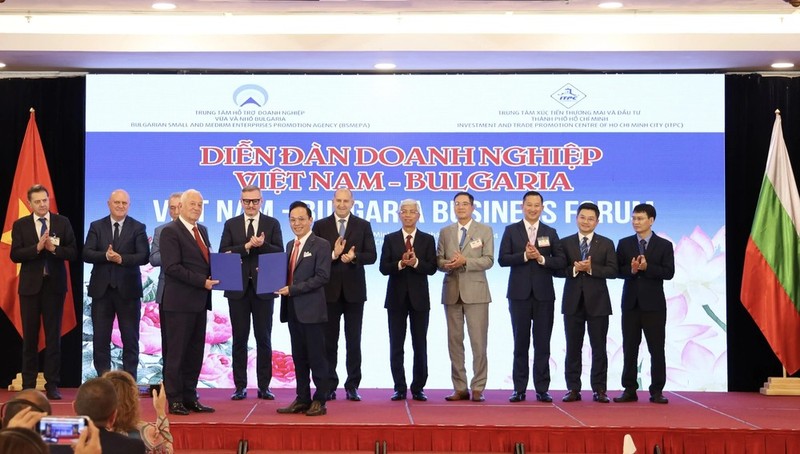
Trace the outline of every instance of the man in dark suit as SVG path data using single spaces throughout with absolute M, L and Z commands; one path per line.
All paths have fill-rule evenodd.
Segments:
M 122 360 L 123 369 L 136 379 L 139 360 L 139 330 L 142 290 L 140 267 L 148 262 L 149 250 L 145 225 L 128 215 L 130 199 L 126 191 L 119 189 L 112 192 L 108 202 L 110 215 L 91 223 L 87 235 L 82 254 L 85 262 L 93 264 L 87 294 L 92 298 L 93 350 L 94 366 L 99 376 L 111 368 L 110 347 L 113 323 L 116 316 L 123 345 Z
M 668 399 L 662 394 L 666 381 L 665 338 L 666 318 L 666 300 L 663 287 L 663 281 L 672 279 L 675 273 L 674 254 L 672 243 L 654 233 L 652 227 L 656 217 L 656 210 L 651 204 L 640 204 L 634 207 L 632 217 L 632 225 L 636 234 L 620 240 L 617 246 L 617 258 L 620 278 L 624 279 L 622 298 L 623 370 L 621 383 L 624 388 L 623 395 L 614 398 L 614 402 L 633 402 L 639 400 L 636 391 L 638 387 L 638 354 L 643 332 L 646 340 L 651 359 L 651 369 L 650 402 L 662 404 L 668 403 Z
M 524 193 L 522 201 L 524 219 L 506 227 L 502 237 L 498 261 L 501 266 L 510 267 L 507 293 L 514 343 L 512 374 L 514 390 L 508 401 L 516 402 L 525 401 L 529 367 L 528 353 L 530 346 L 531 330 L 533 324 L 533 381 L 537 401 L 552 402 L 552 397 L 549 393 L 550 377 L 550 343 L 554 318 L 555 295 L 552 278 L 555 272 L 566 267 L 566 261 L 558 235 L 555 229 L 539 221 L 544 207 L 542 195 L 534 190 Z
M 241 189 L 241 202 L 245 213 L 225 221 L 219 251 L 239 254 L 242 262 L 243 291 L 225 291 L 224 295 L 228 299 L 233 341 L 232 352 L 235 390 L 230 399 L 241 400 L 247 397 L 247 346 L 250 333 L 250 325 L 251 315 L 256 343 L 257 397 L 261 399 L 274 400 L 274 395 L 269 388 L 272 375 L 272 357 L 271 336 L 275 294 L 270 293 L 261 295 L 256 294 L 258 275 L 259 254 L 283 252 L 283 243 L 280 225 L 277 220 L 260 212 L 262 198 L 260 189 L 252 184 Z M 272 270 L 260 270 L 269 274 Z
M 165 278 L 161 260 L 160 243 L 161 232 L 164 228 L 178 217 L 180 212 L 180 204 L 181 192 L 173 192 L 168 199 L 168 208 L 171 221 L 156 227 L 153 234 L 149 260 L 153 267 L 160 267 L 155 300 L 159 307 L 159 314 L 160 328 L 162 340 L 161 362 L 162 366 L 162 377 L 163 375 L 163 367 L 166 360 L 168 350 L 167 341 L 168 337 L 164 330 L 165 324 L 165 313 L 161 304 L 163 295 Z
M 206 228 L 198 223 L 203 211 L 203 197 L 198 191 L 191 189 L 182 193 L 179 217 L 162 230 L 160 244 L 162 264 L 165 274 L 165 285 L 161 308 L 167 315 L 162 321 L 167 337 L 168 350 L 164 370 L 164 383 L 171 414 L 186 415 L 190 412 L 214 412 L 213 408 L 202 405 L 198 400 L 196 388 L 203 361 L 207 316 L 206 311 L 211 310 L 211 288 L 220 281 L 210 279 L 209 251 L 210 245 Z
M 102 452 L 124 454 L 132 454 L 145 453 L 146 449 L 143 440 L 129 437 L 111 430 L 117 417 L 117 411 L 118 401 L 114 386 L 108 378 L 99 377 L 87 381 L 80 386 L 73 404 L 73 408 L 77 415 L 89 417 L 99 430 Z
M 61 355 L 60 341 L 62 320 L 67 284 L 65 260 L 74 260 L 78 257 L 75 236 L 68 218 L 49 212 L 50 200 L 48 191 L 44 186 L 36 184 L 26 192 L 32 215 L 23 217 L 14 222 L 12 228 L 11 261 L 20 264 L 18 292 L 20 297 L 20 307 L 23 330 L 22 374 L 23 388 L 35 388 L 38 371 L 38 343 L 40 327 L 43 322 L 46 344 L 44 366 L 44 376 L 46 380 L 46 396 L 52 400 L 61 400 L 61 395 L 59 390 Z
M 400 231 L 390 233 L 384 237 L 379 267 L 382 274 L 389 276 L 384 306 L 387 310 L 390 347 L 390 364 L 394 385 L 393 401 L 405 400 L 407 396 L 407 385 L 404 367 L 404 347 L 406 335 L 406 321 L 409 320 L 414 356 L 411 387 L 412 399 L 420 401 L 428 400 L 423 390 L 428 377 L 427 354 L 427 334 L 429 322 L 430 304 L 428 277 L 436 273 L 437 267 L 435 241 L 433 236 L 417 229 L 417 223 L 420 217 L 420 207 L 418 201 L 407 199 L 400 202 L 400 215 L 402 226 Z
M 328 305 L 328 320 L 326 330 L 327 361 L 332 382 L 329 400 L 336 399 L 335 391 L 340 381 L 336 372 L 341 319 L 343 315 L 346 345 L 346 359 L 347 377 L 344 384 L 347 400 L 361 401 L 358 389 L 362 377 L 361 370 L 361 338 L 364 304 L 367 298 L 365 273 L 364 266 L 376 263 L 377 255 L 373 232 L 369 222 L 350 213 L 354 203 L 352 192 L 347 189 L 339 189 L 334 193 L 333 204 L 335 213 L 314 223 L 312 230 L 314 234 L 326 240 L 333 247 L 330 280 L 325 288 Z
M 291 227 L 296 239 L 287 244 L 286 250 L 291 252 L 287 270 L 288 285 L 275 292 L 281 296 L 280 318 L 281 322 L 288 323 L 296 378 L 296 397 L 289 406 L 277 409 L 281 414 L 304 413 L 308 416 L 321 416 L 327 413 L 326 403 L 330 387 L 330 376 L 325 351 L 325 326 L 328 314 L 324 287 L 330 276 L 331 263 L 330 259 L 331 247 L 329 243 L 311 232 L 313 217 L 310 209 L 304 202 L 293 202 L 290 206 L 289 219 Z M 309 375 L 313 378 L 316 389 L 312 400 Z
M 593 203 L 583 203 L 578 207 L 576 221 L 578 228 L 578 233 L 562 239 L 561 243 L 566 257 L 567 266 L 562 275 L 566 278 L 563 292 L 562 307 L 566 341 L 565 376 L 568 392 L 561 400 L 565 402 L 581 401 L 582 348 L 585 332 L 588 328 L 589 339 L 592 353 L 592 362 L 590 378 L 594 401 L 608 404 L 607 387 L 607 368 L 608 364 L 606 344 L 609 321 L 612 310 L 606 279 L 615 279 L 618 273 L 617 260 L 613 242 L 595 232 L 600 213 L 597 205 Z

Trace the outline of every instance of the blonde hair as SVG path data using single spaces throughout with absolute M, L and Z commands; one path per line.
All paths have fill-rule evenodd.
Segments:
M 138 387 L 132 376 L 127 372 L 119 370 L 105 372 L 102 377 L 108 379 L 113 385 L 118 400 L 117 413 L 113 428 L 115 431 L 127 433 L 137 428 L 137 424 L 140 419 L 139 394 Z

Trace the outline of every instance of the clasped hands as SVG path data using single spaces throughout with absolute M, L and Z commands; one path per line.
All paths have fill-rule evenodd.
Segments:
M 56 247 L 52 240 L 48 228 L 42 235 L 39 240 L 37 244 L 37 252 L 40 252 L 44 249 L 52 253 L 54 252 Z
M 591 274 L 591 256 L 587 256 L 586 260 L 575 261 L 573 265 L 575 273 L 584 272 Z
M 122 265 L 122 257 L 120 254 L 113 250 L 113 247 L 110 243 L 109 245 L 105 255 L 107 260 L 114 263 Z
M 466 266 L 467 261 L 465 257 L 461 253 L 457 251 L 450 260 L 443 265 L 443 268 L 448 271 L 450 271 Z
M 413 267 L 417 260 L 415 253 L 413 248 L 412 248 L 403 253 L 402 258 L 400 261 L 400 268 L 402 269 L 406 267 Z
M 346 244 L 346 240 L 342 237 L 338 237 L 334 244 L 333 251 L 334 255 L 338 258 L 344 263 L 349 263 L 355 261 L 355 246 L 352 246 L 347 253 L 344 253 L 345 248 Z
M 254 248 L 258 248 L 263 245 L 265 241 L 265 236 L 263 231 L 257 236 L 251 236 L 247 243 L 245 245 L 245 249 L 249 251 L 250 249 Z
M 631 274 L 635 274 L 639 271 L 646 271 L 647 267 L 647 263 L 646 259 L 644 255 L 640 255 L 633 258 L 631 262 Z

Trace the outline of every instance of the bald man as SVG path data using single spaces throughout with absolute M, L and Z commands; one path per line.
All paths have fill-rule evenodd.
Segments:
M 110 347 L 113 322 L 117 317 L 123 347 L 122 358 L 122 368 L 136 379 L 139 360 L 139 327 L 142 291 L 142 281 L 139 267 L 149 262 L 149 248 L 145 225 L 129 216 L 130 198 L 126 191 L 118 189 L 111 193 L 107 203 L 110 214 L 90 224 L 82 254 L 84 262 L 94 264 L 87 293 L 92 299 L 91 313 L 93 326 L 93 360 L 98 376 L 111 369 Z

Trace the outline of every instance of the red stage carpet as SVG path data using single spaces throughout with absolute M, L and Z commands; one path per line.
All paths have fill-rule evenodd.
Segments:
M 656 444 L 666 453 L 752 453 L 757 454 L 800 453 L 800 397 L 763 396 L 755 393 L 666 392 L 671 403 L 663 405 L 649 403 L 647 392 L 639 392 L 640 402 L 599 404 L 591 401 L 591 393 L 584 390 L 581 402 L 561 403 L 562 391 L 552 392 L 555 401 L 552 405 L 530 401 L 513 404 L 508 402 L 509 390 L 487 391 L 485 403 L 447 402 L 443 399 L 451 390 L 428 390 L 428 402 L 405 401 L 391 402 L 389 390 L 361 389 L 362 402 L 345 401 L 341 390 L 339 400 L 328 402 L 328 415 L 320 417 L 276 414 L 276 409 L 291 402 L 294 390 L 276 389 L 276 401 L 257 400 L 252 389 L 247 400 L 237 402 L 229 401 L 231 390 L 207 389 L 200 391 L 202 403 L 216 408 L 216 413 L 170 418 L 177 452 L 235 452 L 240 439 L 247 439 L 251 453 L 312 451 L 317 452 L 374 452 L 376 442 L 386 442 L 387 452 L 513 452 L 516 443 L 523 443 L 527 453 L 622 453 L 623 434 L 631 434 L 639 453 L 652 453 Z M 64 401 L 54 403 L 55 414 L 71 414 L 75 389 L 63 389 Z M 145 419 L 154 419 L 150 399 L 144 398 L 141 405 Z M 4 392 L 0 398 L 4 403 L 12 393 Z

